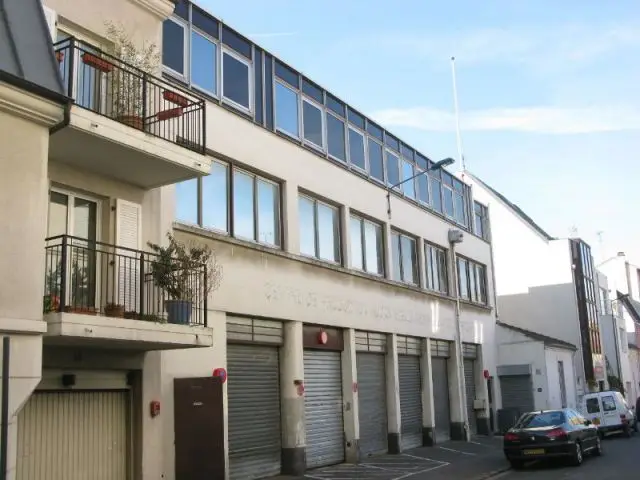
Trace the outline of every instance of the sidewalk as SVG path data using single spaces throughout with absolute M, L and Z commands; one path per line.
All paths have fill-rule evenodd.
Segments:
M 447 442 L 435 447 L 421 447 L 396 455 L 386 454 L 365 459 L 357 465 L 343 464 L 311 470 L 301 477 L 278 476 L 270 480 L 446 480 L 482 480 L 507 470 L 509 466 L 502 451 L 502 438 L 476 437 L 470 442 Z

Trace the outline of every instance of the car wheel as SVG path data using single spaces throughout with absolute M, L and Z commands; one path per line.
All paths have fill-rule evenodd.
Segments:
M 594 450 L 594 455 L 597 456 L 602 456 L 603 453 L 602 444 L 600 437 L 596 437 L 596 444 Z
M 511 468 L 515 470 L 519 470 L 523 468 L 524 466 L 524 462 L 520 460 L 509 460 L 509 462 L 511 466 Z
M 572 462 L 574 466 L 580 466 L 583 462 L 583 453 L 582 448 L 580 443 L 576 442 L 572 459 Z

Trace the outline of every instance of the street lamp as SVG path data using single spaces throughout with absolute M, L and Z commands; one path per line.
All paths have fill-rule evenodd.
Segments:
M 460 299 L 460 295 L 457 266 L 456 245 L 462 243 L 464 238 L 464 233 L 460 230 L 451 228 L 448 232 L 448 239 L 450 247 L 450 261 L 452 273 L 451 277 L 453 282 L 453 286 L 452 290 L 455 294 L 455 353 L 459 369 L 458 376 L 459 380 L 458 383 L 459 395 L 461 406 L 461 414 L 464 426 L 466 440 L 470 440 L 469 422 L 467 408 L 466 387 L 465 383 L 464 360 L 462 345 L 460 319 L 461 314 Z
M 388 216 L 391 220 L 391 202 L 390 204 L 391 192 L 392 190 L 409 181 L 413 180 L 417 177 L 425 174 L 430 171 L 434 171 L 439 170 L 447 166 L 452 165 L 456 161 L 452 158 L 448 157 L 446 158 L 434 163 L 426 170 L 421 171 L 409 178 L 405 179 L 400 182 L 393 185 L 387 187 L 387 198 Z

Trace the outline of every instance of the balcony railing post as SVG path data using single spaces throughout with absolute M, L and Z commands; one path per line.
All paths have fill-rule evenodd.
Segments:
M 201 104 L 202 126 L 202 147 L 201 152 L 204 156 L 206 153 L 206 104 L 204 100 L 201 100 Z
M 203 313 L 204 327 L 207 327 L 207 315 L 208 311 L 207 306 L 208 299 L 207 298 L 207 280 L 208 282 L 207 273 L 207 269 L 205 265 L 204 269 L 203 282 Z
M 148 112 L 147 105 L 147 91 L 148 85 L 147 76 L 146 72 L 143 72 L 142 77 L 142 83 L 143 81 L 142 89 L 142 113 L 143 125 L 145 125 L 145 121 L 147 117 L 147 110 Z
M 59 312 L 63 312 L 66 306 L 67 282 L 67 256 L 68 238 L 66 235 L 62 237 L 61 256 L 61 277 L 59 307 Z
M 69 61 L 67 75 L 68 79 L 67 90 L 68 88 L 67 96 L 74 99 L 73 94 L 75 79 L 74 77 L 75 59 L 76 48 L 75 43 L 76 43 L 75 38 L 71 37 L 69 41 Z
M 140 293 L 139 306 L 139 311 L 140 319 L 145 313 L 144 305 L 145 299 L 145 258 L 144 253 L 140 253 L 139 277 L 139 289 Z

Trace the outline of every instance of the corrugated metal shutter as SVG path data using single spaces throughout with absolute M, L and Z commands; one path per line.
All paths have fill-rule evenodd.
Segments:
M 130 400 L 128 391 L 66 391 L 62 392 L 35 392 L 18 415 L 17 475 L 16 480 L 119 480 L 130 478 L 129 455 L 130 448 L 129 435 L 130 430 L 129 417 Z
M 230 479 L 247 480 L 279 474 L 281 470 L 281 440 L 279 372 L 278 349 L 272 346 L 227 344 L 228 391 L 228 417 L 229 471 Z
M 464 359 L 464 374 L 465 380 L 466 398 L 468 417 L 470 432 L 473 434 L 477 433 L 476 418 L 473 406 L 476 393 L 475 382 L 475 361 L 470 359 Z
M 500 381 L 502 400 L 502 408 L 517 408 L 522 413 L 530 412 L 534 410 L 534 405 L 533 388 L 531 375 L 519 375 L 515 376 L 501 376 Z
M 304 350 L 305 405 L 306 447 L 306 460 L 308 468 L 330 465 L 344 462 L 344 435 L 341 367 L 341 352 L 318 350 Z
M 386 396 L 385 359 L 385 355 L 373 353 L 356 352 L 358 387 L 360 436 L 360 451 L 362 455 L 369 455 L 388 451 L 388 430 Z
M 432 357 L 432 373 L 433 393 L 435 417 L 435 434 L 437 442 L 446 441 L 450 439 L 450 427 L 449 383 L 448 380 L 447 358 L 437 357 Z
M 398 355 L 399 381 L 399 388 L 401 412 L 401 436 L 402 448 L 406 449 L 418 447 L 422 445 L 422 405 L 420 357 L 413 355 Z

